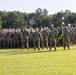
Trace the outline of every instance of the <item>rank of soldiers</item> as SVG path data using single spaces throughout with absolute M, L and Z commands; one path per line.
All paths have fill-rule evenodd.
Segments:
M 39 51 L 41 47 L 42 49 L 46 48 L 49 49 L 51 52 L 51 49 L 53 46 L 56 52 L 56 46 L 63 46 L 65 50 L 67 46 L 68 49 L 70 49 L 70 45 L 72 44 L 72 45 L 76 44 L 76 28 L 72 27 L 65 27 L 63 30 L 63 35 L 61 40 L 57 41 L 56 41 L 58 33 L 59 33 L 60 29 L 59 27 L 55 28 L 51 28 L 51 29 L 47 27 L 42 28 L 42 29 L 40 32 L 38 28 L 32 29 L 34 28 L 27 28 L 25 27 L 23 32 L 21 33 L 19 28 L 15 29 L 10 29 L 12 28 L 6 29 L 4 29 L 0 30 L 0 48 L 5 48 L 3 47 L 7 48 L 11 48 L 15 47 L 16 49 L 16 47 L 21 48 L 27 48 L 28 49 L 32 47 L 33 47 L 35 51 L 37 47 Z

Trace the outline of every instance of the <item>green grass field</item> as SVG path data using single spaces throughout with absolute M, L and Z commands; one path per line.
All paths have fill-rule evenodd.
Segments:
M 37 51 L 39 50 L 34 51 L 33 49 L 26 50 L 25 48 L 24 50 L 18 49 L 0 49 L 0 75 L 76 75 L 76 46 L 71 46 L 70 48 L 72 49 L 68 50 L 68 49 L 65 50 L 64 51 L 62 47 L 58 47 L 56 53 L 52 47 L 52 51 L 50 53 L 46 48 L 43 50 Z

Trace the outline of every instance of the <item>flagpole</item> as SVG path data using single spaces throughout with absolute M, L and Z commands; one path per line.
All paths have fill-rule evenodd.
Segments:
M 62 29 L 62 33 L 63 33 L 63 29 L 64 21 L 64 17 L 62 17 L 62 25 L 61 23 L 62 27 L 61 25 Z
M 63 34 L 63 30 L 64 20 L 64 15 L 62 18 L 62 22 L 61 26 L 62 30 L 62 33 Z M 62 46 L 64 41 L 63 38 L 64 38 L 63 35 L 62 34 L 62 36 Z

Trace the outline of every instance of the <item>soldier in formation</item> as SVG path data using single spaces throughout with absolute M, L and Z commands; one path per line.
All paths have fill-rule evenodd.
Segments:
M 44 47 L 42 48 L 47 47 L 48 50 L 48 38 L 49 34 L 46 28 L 44 26 L 44 28 L 41 33 L 42 35 L 42 47 Z
M 53 45 L 56 52 L 56 39 L 57 35 L 54 29 L 53 27 L 49 33 L 49 37 L 50 47 L 50 52 L 52 47 Z
M 6 36 L 7 38 L 7 43 L 6 41 L 7 47 L 12 47 L 13 43 L 12 38 L 12 34 L 11 30 L 7 30 Z
M 37 47 L 39 51 L 41 47 L 44 48 L 46 47 L 48 49 L 49 46 L 51 51 L 51 49 L 53 45 L 56 52 L 56 48 L 57 42 L 56 40 L 59 30 L 55 28 L 50 29 L 46 27 L 45 26 L 41 32 L 39 32 L 38 28 L 32 29 L 34 28 L 27 29 L 29 28 L 24 28 L 24 31 L 21 33 L 19 28 L 15 29 L 10 29 L 12 28 L 8 29 L 4 29 L 0 30 L 0 48 L 9 47 L 7 48 L 12 47 L 23 47 L 29 49 L 29 47 L 34 47 L 34 50 L 36 50 L 36 46 Z M 70 44 L 74 44 L 72 45 L 76 44 L 76 28 L 72 27 L 65 27 L 63 33 L 63 40 L 64 48 L 65 50 L 67 45 L 68 49 L 70 48 Z M 60 44 L 61 45 L 60 41 L 58 45 Z
M 67 46 L 69 51 L 70 46 L 70 31 L 66 28 L 65 27 L 63 34 L 63 40 L 64 46 L 64 50 L 65 50 Z
M 23 46 L 27 48 L 28 50 L 29 48 L 29 40 L 30 34 L 26 28 L 25 27 L 23 34 Z
M 40 50 L 40 46 L 41 34 L 38 30 L 38 27 L 37 29 L 36 27 L 35 32 L 34 31 L 32 35 L 33 43 L 33 44 L 34 49 L 35 51 L 37 46 L 38 50 Z

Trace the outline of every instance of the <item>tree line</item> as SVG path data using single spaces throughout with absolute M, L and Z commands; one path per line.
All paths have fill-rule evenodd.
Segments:
M 68 11 L 70 10 L 65 10 L 63 13 L 63 11 L 55 13 L 56 14 L 48 14 L 48 13 L 47 9 L 44 9 L 38 8 L 35 12 L 31 13 L 22 12 L 18 11 L 11 11 L 13 12 L 9 11 L 8 12 L 4 11 L 0 11 L 0 29 L 5 28 L 17 28 L 18 27 L 19 28 L 23 26 L 32 27 L 40 27 L 41 24 L 43 26 L 41 27 L 48 26 L 46 27 L 51 27 L 53 25 L 56 27 L 60 26 L 58 27 L 60 27 L 62 23 L 62 17 L 64 17 L 64 21 L 65 25 L 71 24 L 75 26 L 76 26 L 76 13 L 74 12 Z

